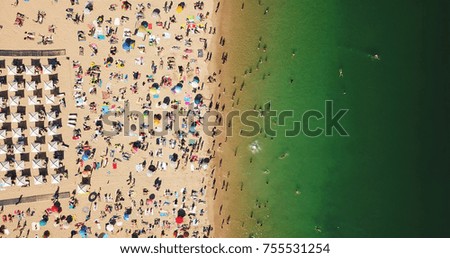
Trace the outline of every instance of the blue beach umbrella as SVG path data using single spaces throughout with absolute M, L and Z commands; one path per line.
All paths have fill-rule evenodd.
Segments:
M 84 224 L 79 231 L 80 236 L 83 238 L 87 238 L 87 228 Z
M 183 87 L 184 86 L 180 83 L 179 83 L 176 85 L 171 89 L 173 93 L 177 93 L 181 92 L 181 91 Z
M 197 105 L 202 103 L 203 97 L 201 94 L 197 94 L 194 99 L 194 103 L 197 104 Z
M 191 124 L 189 131 L 191 133 L 195 133 L 196 131 L 196 123 L 194 122 L 192 123 Z
M 135 41 L 130 38 L 127 38 L 122 45 L 123 49 L 127 51 L 129 51 L 134 48 L 135 42 Z
M 42 219 L 41 221 L 40 219 L 39 225 L 42 226 L 46 226 L 47 222 L 46 220 Z

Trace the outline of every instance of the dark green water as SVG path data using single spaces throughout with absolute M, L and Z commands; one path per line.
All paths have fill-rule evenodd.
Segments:
M 245 224 L 250 233 L 262 237 L 450 237 L 450 226 L 448 220 L 450 213 L 450 158 L 449 143 L 450 123 L 449 36 L 448 1 L 376 1 L 362 0 L 320 1 L 306 0 L 286 1 L 262 0 L 262 6 L 258 6 L 257 1 L 246 1 L 245 14 L 253 17 L 249 26 L 259 26 L 262 39 L 261 47 L 267 46 L 267 51 L 252 50 L 264 60 L 256 71 L 257 59 L 252 66 L 252 73 L 245 78 L 245 90 L 253 93 L 241 98 L 240 108 L 252 108 L 255 103 L 259 105 L 271 100 L 272 108 L 277 110 L 294 109 L 298 121 L 304 111 L 311 109 L 324 110 L 325 100 L 333 100 L 335 109 L 343 108 L 351 110 L 341 121 L 350 137 L 339 136 L 310 138 L 301 135 L 295 138 L 281 137 L 285 127 L 277 127 L 279 136 L 271 139 L 261 135 L 252 139 L 243 139 L 240 149 L 257 138 L 262 148 L 260 153 L 253 155 L 251 165 L 246 155 L 240 160 L 245 166 L 243 173 L 247 188 L 245 192 L 252 206 L 253 216 Z M 246 47 L 254 50 L 258 43 L 257 39 Z M 377 53 L 381 60 L 369 58 Z M 338 78 L 340 67 L 345 77 Z M 284 153 L 289 153 L 285 159 L 278 159 Z M 270 13 L 262 15 L 268 5 Z M 323 125 L 322 120 L 313 125 Z

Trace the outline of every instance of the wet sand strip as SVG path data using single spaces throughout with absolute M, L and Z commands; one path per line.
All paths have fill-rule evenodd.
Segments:
M 13 205 L 17 204 L 20 199 L 20 203 L 27 203 L 43 201 L 47 201 L 53 198 L 54 194 L 45 194 L 43 195 L 37 195 L 19 198 L 14 198 L 10 199 L 0 200 L 0 206 L 9 205 Z M 57 199 L 69 198 L 70 196 L 70 192 L 61 192 L 63 193 L 59 193 L 59 198 Z
M 58 49 L 54 50 L 0 50 L 0 56 L 12 56 L 16 57 L 25 56 L 65 56 L 66 54 L 66 50 L 64 49 Z

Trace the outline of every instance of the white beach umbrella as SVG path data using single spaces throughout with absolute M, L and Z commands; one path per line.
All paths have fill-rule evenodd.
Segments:
M 10 166 L 8 161 L 2 161 L 4 162 L 0 162 L 0 171 L 6 171 L 10 170 Z
M 58 151 L 58 142 L 52 142 L 48 143 L 48 151 L 53 152 Z
M 0 129 L 0 139 L 6 139 L 7 135 L 7 134 L 6 130 L 2 129 L 1 131 Z
M 16 154 L 20 154 L 24 152 L 24 148 L 23 144 L 15 144 L 13 147 L 15 155 Z
M 53 121 L 57 119 L 57 117 L 56 112 L 52 111 L 52 112 L 47 113 L 47 118 L 49 121 Z
M 6 114 L 4 113 L 0 113 L 0 122 L 4 123 L 5 121 L 6 123 Z
M 12 181 L 11 177 L 6 177 L 0 180 L 0 186 L 5 187 L 10 187 L 12 185 Z
M 52 66 L 50 65 L 44 65 L 43 68 L 43 73 L 49 75 L 47 74 L 51 74 L 53 73 Z
M 53 95 L 46 95 L 45 98 L 46 104 L 55 104 L 55 96 Z
M 61 175 L 59 174 L 52 174 L 51 176 L 52 178 L 51 183 L 54 184 L 59 184 L 61 181 Z
M 15 80 L 14 82 L 9 82 L 8 85 L 8 91 L 14 92 L 18 91 L 18 84 Z
M 18 138 L 22 136 L 22 129 L 20 128 L 13 128 L 12 131 L 13 134 L 13 138 Z
M 37 127 L 33 127 L 29 129 L 29 134 L 30 136 L 34 136 L 35 137 L 40 136 L 40 132 L 38 131 L 41 130 Z
M 0 154 L 6 154 L 7 152 L 8 146 L 4 144 L 2 145 L 0 145 Z
M 43 163 L 41 159 L 33 159 L 32 162 L 32 168 L 35 169 L 43 168 Z
M 30 122 L 35 122 L 39 121 L 39 116 L 37 112 L 33 112 L 29 113 L 29 118 Z
M 113 232 L 114 230 L 114 225 L 110 224 L 109 223 L 106 227 L 106 230 L 110 232 Z
M 80 194 L 86 193 L 88 192 L 90 187 L 88 186 L 90 185 L 82 184 L 78 184 L 77 187 L 77 193 Z
M 25 162 L 21 160 L 15 160 L 15 169 L 18 170 L 24 170 L 25 168 Z
M 29 91 L 33 91 L 37 89 L 36 82 L 34 81 L 27 81 L 26 84 L 26 90 Z
M 25 66 L 25 71 L 27 75 L 35 75 L 36 72 L 35 67 L 36 66 Z
M 40 185 L 44 183 L 44 177 L 41 175 L 37 175 L 39 176 L 34 176 L 34 184 L 36 185 Z
M 54 135 L 58 134 L 57 130 L 57 126 L 53 125 L 54 126 L 50 126 L 48 129 L 48 135 Z
M 55 88 L 54 85 L 53 81 L 48 81 L 44 82 L 44 89 L 47 90 L 53 90 Z
M 22 115 L 19 113 L 12 113 L 11 116 L 11 121 L 15 123 L 18 123 L 22 121 Z
M 36 105 L 40 104 L 40 102 L 37 96 L 28 96 L 28 105 Z
M 39 143 L 32 143 L 31 146 L 31 152 L 33 153 L 37 153 L 41 152 L 41 144 Z
M 17 177 L 16 180 L 16 185 L 19 186 L 23 186 L 28 185 L 27 178 L 24 176 L 19 176 L 21 177 Z
M 10 75 L 16 75 L 17 73 L 17 67 L 15 66 L 7 66 L 7 74 Z
M 16 106 L 20 105 L 20 97 L 18 96 L 10 96 L 9 101 L 9 105 L 12 106 Z
M 60 164 L 60 160 L 58 159 L 50 159 L 50 166 L 52 169 L 56 169 L 60 167 L 61 166 Z

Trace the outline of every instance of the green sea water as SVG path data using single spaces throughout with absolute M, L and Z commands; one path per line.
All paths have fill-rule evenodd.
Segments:
M 240 75 L 237 85 L 245 81 L 243 94 L 239 94 L 239 109 L 251 109 L 270 101 L 272 109 L 281 110 L 293 109 L 295 113 L 295 120 L 299 120 L 303 112 L 312 109 L 324 111 L 325 100 L 333 100 L 335 109 L 350 109 L 341 122 L 350 136 L 320 136 L 312 139 L 303 135 L 294 138 L 282 137 L 285 127 L 273 125 L 277 130 L 279 136 L 271 138 L 262 134 L 252 138 L 239 138 L 239 153 L 237 161 L 240 165 L 246 205 L 233 227 L 239 236 L 274 237 L 450 237 L 450 226 L 448 220 L 450 213 L 450 160 L 449 143 L 450 123 L 449 36 L 448 1 L 396 1 L 342 0 L 338 1 L 288 0 L 245 1 L 245 10 L 239 11 L 240 3 L 236 9 L 237 25 L 232 29 L 250 32 L 242 37 L 236 51 L 247 52 L 237 62 L 246 67 L 247 76 Z M 247 146 L 256 139 L 261 147 L 260 153 L 251 154 Z M 377 53 L 381 60 L 370 58 Z M 289 154 L 283 159 L 279 159 L 284 153 Z M 311 124 L 321 126 L 323 121 Z M 339 78 L 339 68 L 344 74 Z

